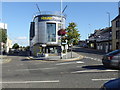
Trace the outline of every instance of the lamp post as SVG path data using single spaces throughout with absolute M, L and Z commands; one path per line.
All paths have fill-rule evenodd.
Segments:
M 107 12 L 108 16 L 108 27 L 110 27 L 110 14 L 111 13 Z
M 73 43 L 74 39 L 71 39 L 71 59 L 72 57 L 72 53 Z
M 108 16 L 108 34 L 109 32 L 108 39 L 108 48 L 107 52 L 111 51 L 110 50 L 110 29 L 109 31 L 110 27 L 110 14 L 111 13 L 107 12 Z

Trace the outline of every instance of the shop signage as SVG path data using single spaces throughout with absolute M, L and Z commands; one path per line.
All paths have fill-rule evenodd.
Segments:
M 39 21 L 61 21 L 61 17 L 55 16 L 40 16 L 39 19 Z

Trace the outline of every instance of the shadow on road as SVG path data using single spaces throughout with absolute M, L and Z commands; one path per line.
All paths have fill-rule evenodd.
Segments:
M 106 68 L 102 65 L 92 65 L 88 66 L 84 66 L 81 68 L 91 69 L 95 69 L 102 70 L 106 70 L 108 68 Z
M 27 59 L 23 59 L 20 61 L 31 61 L 33 60 Z
M 91 69 L 104 70 L 111 69 L 115 70 L 115 68 L 106 68 L 102 65 L 92 65 L 88 66 L 84 66 L 81 68 Z
M 23 59 L 20 61 L 33 61 L 37 60 L 38 61 L 45 60 L 47 59 Z

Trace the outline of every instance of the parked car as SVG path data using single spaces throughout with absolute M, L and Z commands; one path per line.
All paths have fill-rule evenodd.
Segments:
M 114 79 L 107 82 L 102 86 L 100 90 L 120 90 L 120 78 L 116 79 Z
M 103 56 L 102 62 L 105 67 L 114 67 L 120 69 L 120 49 L 113 51 Z

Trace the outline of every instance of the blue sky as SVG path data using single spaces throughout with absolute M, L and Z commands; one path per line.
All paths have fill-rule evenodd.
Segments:
M 79 26 L 77 27 L 80 32 L 81 36 L 81 40 L 83 40 L 87 38 L 88 34 L 92 32 L 96 29 L 98 29 L 108 27 L 108 16 L 107 12 L 109 12 L 111 18 L 109 19 L 113 20 L 118 14 L 118 6 L 117 2 L 63 2 L 63 6 L 64 8 L 67 4 L 68 6 L 65 12 L 66 16 L 67 14 L 66 23 L 66 28 L 68 25 L 68 23 L 73 22 L 74 22 Z M 3 22 L 8 24 L 8 34 L 9 38 L 13 41 L 14 44 L 16 42 L 23 46 L 25 46 L 29 45 L 29 34 L 30 22 L 32 21 L 33 15 L 37 12 L 38 12 L 36 5 L 36 3 L 39 5 L 41 11 L 60 11 L 60 2 L 24 2 L 3 2 L 2 7 L 2 20 Z

